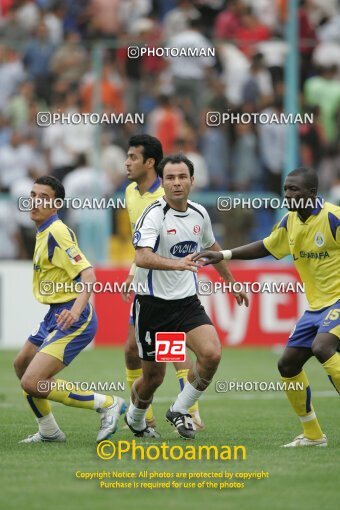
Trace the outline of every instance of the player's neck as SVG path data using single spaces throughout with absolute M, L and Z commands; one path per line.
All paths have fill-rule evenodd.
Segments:
M 138 188 L 141 195 L 148 191 L 157 178 L 157 176 L 156 172 L 153 172 L 149 175 L 147 175 L 139 180 L 140 181 L 136 181 L 137 183 Z
M 314 208 L 305 208 L 307 209 L 298 210 L 297 213 L 300 219 L 304 222 L 306 222 L 309 217 L 311 216 L 313 209 Z
M 164 199 L 170 207 L 170 208 L 175 210 L 179 212 L 184 212 L 186 211 L 188 206 L 187 199 L 184 199 L 180 201 L 176 201 L 176 202 L 170 200 L 166 197 L 163 197 Z

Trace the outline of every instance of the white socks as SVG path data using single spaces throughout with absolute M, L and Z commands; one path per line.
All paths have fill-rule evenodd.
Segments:
M 38 423 L 39 429 L 39 431 L 43 436 L 48 437 L 52 436 L 58 432 L 60 430 L 58 425 L 54 417 L 52 412 L 49 413 L 49 414 L 40 418 L 36 418 Z
M 106 395 L 95 393 L 94 394 L 94 410 L 96 410 L 101 409 L 106 401 Z
M 205 391 L 200 391 L 196 389 L 187 381 L 183 389 L 177 398 L 172 407 L 172 411 L 179 412 L 183 414 L 188 414 L 188 409 L 195 404 L 195 403 L 202 395 Z
M 147 410 L 148 409 L 140 409 L 136 407 L 133 403 L 131 399 L 130 400 L 130 404 L 127 413 L 127 420 L 129 424 L 130 425 L 136 430 L 140 431 L 145 429 L 147 425 L 146 424 L 145 417 Z

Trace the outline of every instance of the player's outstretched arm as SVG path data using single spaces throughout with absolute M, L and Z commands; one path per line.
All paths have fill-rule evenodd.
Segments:
M 232 259 L 245 260 L 249 260 L 261 258 L 270 255 L 269 251 L 265 247 L 262 240 L 239 247 L 235 248 L 231 250 L 219 251 L 220 252 L 212 251 L 203 251 L 198 254 L 194 257 L 193 261 L 201 260 L 201 265 L 216 264 L 220 262 L 224 259 L 227 260 Z
M 227 282 L 236 282 L 231 272 L 228 267 L 227 262 L 222 258 L 215 266 L 216 270 L 223 279 Z M 249 304 L 249 300 L 246 293 L 242 291 L 238 293 L 232 292 L 235 298 L 239 305 L 245 304 L 248 308 Z M 221 255 L 221 247 L 218 242 L 215 242 L 206 253 L 216 253 Z
M 137 248 L 136 251 L 135 260 L 136 266 L 147 269 L 164 270 L 176 270 L 181 271 L 188 270 L 193 272 L 197 272 L 199 265 L 198 263 L 193 261 L 193 255 L 189 255 L 185 257 L 178 260 L 176 259 L 171 259 L 159 256 L 159 255 L 153 252 L 151 248 Z
M 92 267 L 83 270 L 80 275 L 81 281 L 84 285 L 82 287 L 82 291 L 78 295 L 71 309 L 69 310 L 65 309 L 64 308 L 60 314 L 56 314 L 57 320 L 57 325 L 59 329 L 63 330 L 67 330 L 72 324 L 78 320 L 82 312 L 86 306 L 92 293 L 93 286 L 96 280 L 94 271 Z

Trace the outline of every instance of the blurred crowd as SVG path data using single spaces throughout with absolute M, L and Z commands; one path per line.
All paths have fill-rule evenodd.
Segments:
M 208 126 L 206 120 L 207 112 L 259 113 L 278 114 L 284 111 L 284 66 L 287 54 L 285 31 L 288 9 L 288 0 L 0 0 L 0 258 L 26 258 L 31 256 L 34 243 L 34 231 L 28 217 L 16 209 L 9 215 L 11 199 L 28 194 L 35 176 L 50 173 L 65 182 L 67 196 L 88 196 L 95 190 L 106 196 L 124 190 L 126 185 L 124 161 L 129 137 L 137 133 L 150 133 L 162 141 L 165 153 L 182 151 L 195 163 L 195 191 L 280 193 L 286 153 L 287 124 L 224 123 L 218 126 Z M 315 167 L 319 176 L 321 193 L 327 193 L 333 201 L 340 202 L 340 0 L 304 0 L 299 3 L 298 17 L 299 75 L 299 112 L 314 114 L 314 123 L 298 125 L 300 145 L 299 153 L 300 165 Z M 108 113 L 144 113 L 145 124 L 122 123 L 114 125 L 68 124 L 55 123 L 45 127 L 37 126 L 37 112 L 84 113 L 98 111 Z M 128 58 L 128 46 L 155 48 L 216 48 L 215 56 L 187 57 L 171 57 L 151 55 Z M 257 233 L 257 223 L 236 215 L 233 225 L 235 237 L 240 230 L 247 231 L 248 238 Z M 102 177 L 98 188 L 98 169 Z

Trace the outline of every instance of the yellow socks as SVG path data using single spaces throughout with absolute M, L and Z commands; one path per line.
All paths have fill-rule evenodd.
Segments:
M 52 412 L 50 402 L 45 398 L 39 398 L 33 397 L 29 395 L 24 391 L 23 391 L 25 398 L 32 410 L 35 415 L 37 423 L 38 423 L 39 431 L 44 437 L 49 437 L 55 434 L 60 430 Z
M 322 438 L 323 434 L 311 403 L 311 392 L 308 380 L 303 369 L 297 376 L 290 378 L 282 377 L 282 381 L 286 383 L 287 387 L 286 392 L 288 399 L 299 418 L 303 427 L 305 437 L 313 440 Z M 298 389 L 302 385 L 303 389 Z
M 108 407 L 113 404 L 113 397 L 96 393 L 92 391 L 85 391 L 76 389 L 76 386 L 69 382 L 60 379 L 56 379 L 56 387 L 52 389 L 47 398 L 49 400 L 61 403 L 68 406 L 87 409 L 93 409 L 95 410 Z
M 27 394 L 24 390 L 23 393 L 26 400 L 37 418 L 41 418 L 48 415 L 51 411 L 51 406 L 49 402 L 49 401 L 44 398 L 37 398 Z
M 184 369 L 180 370 L 177 370 L 176 373 L 176 377 L 178 378 L 180 386 L 181 391 L 182 391 L 187 381 L 187 375 L 189 371 L 189 369 Z M 199 409 L 198 400 L 195 404 L 188 409 L 189 413 L 192 414 L 198 411 Z
M 131 369 L 126 368 L 126 379 L 130 389 L 131 389 L 133 384 L 135 380 L 142 376 L 142 369 L 143 368 L 130 370 Z M 154 416 L 152 406 L 150 405 L 147 410 L 145 417 L 145 418 L 148 422 L 152 422 L 154 420 Z
M 336 353 L 324 363 L 323 362 L 323 366 L 325 369 L 331 382 L 339 394 L 340 394 L 340 354 Z

